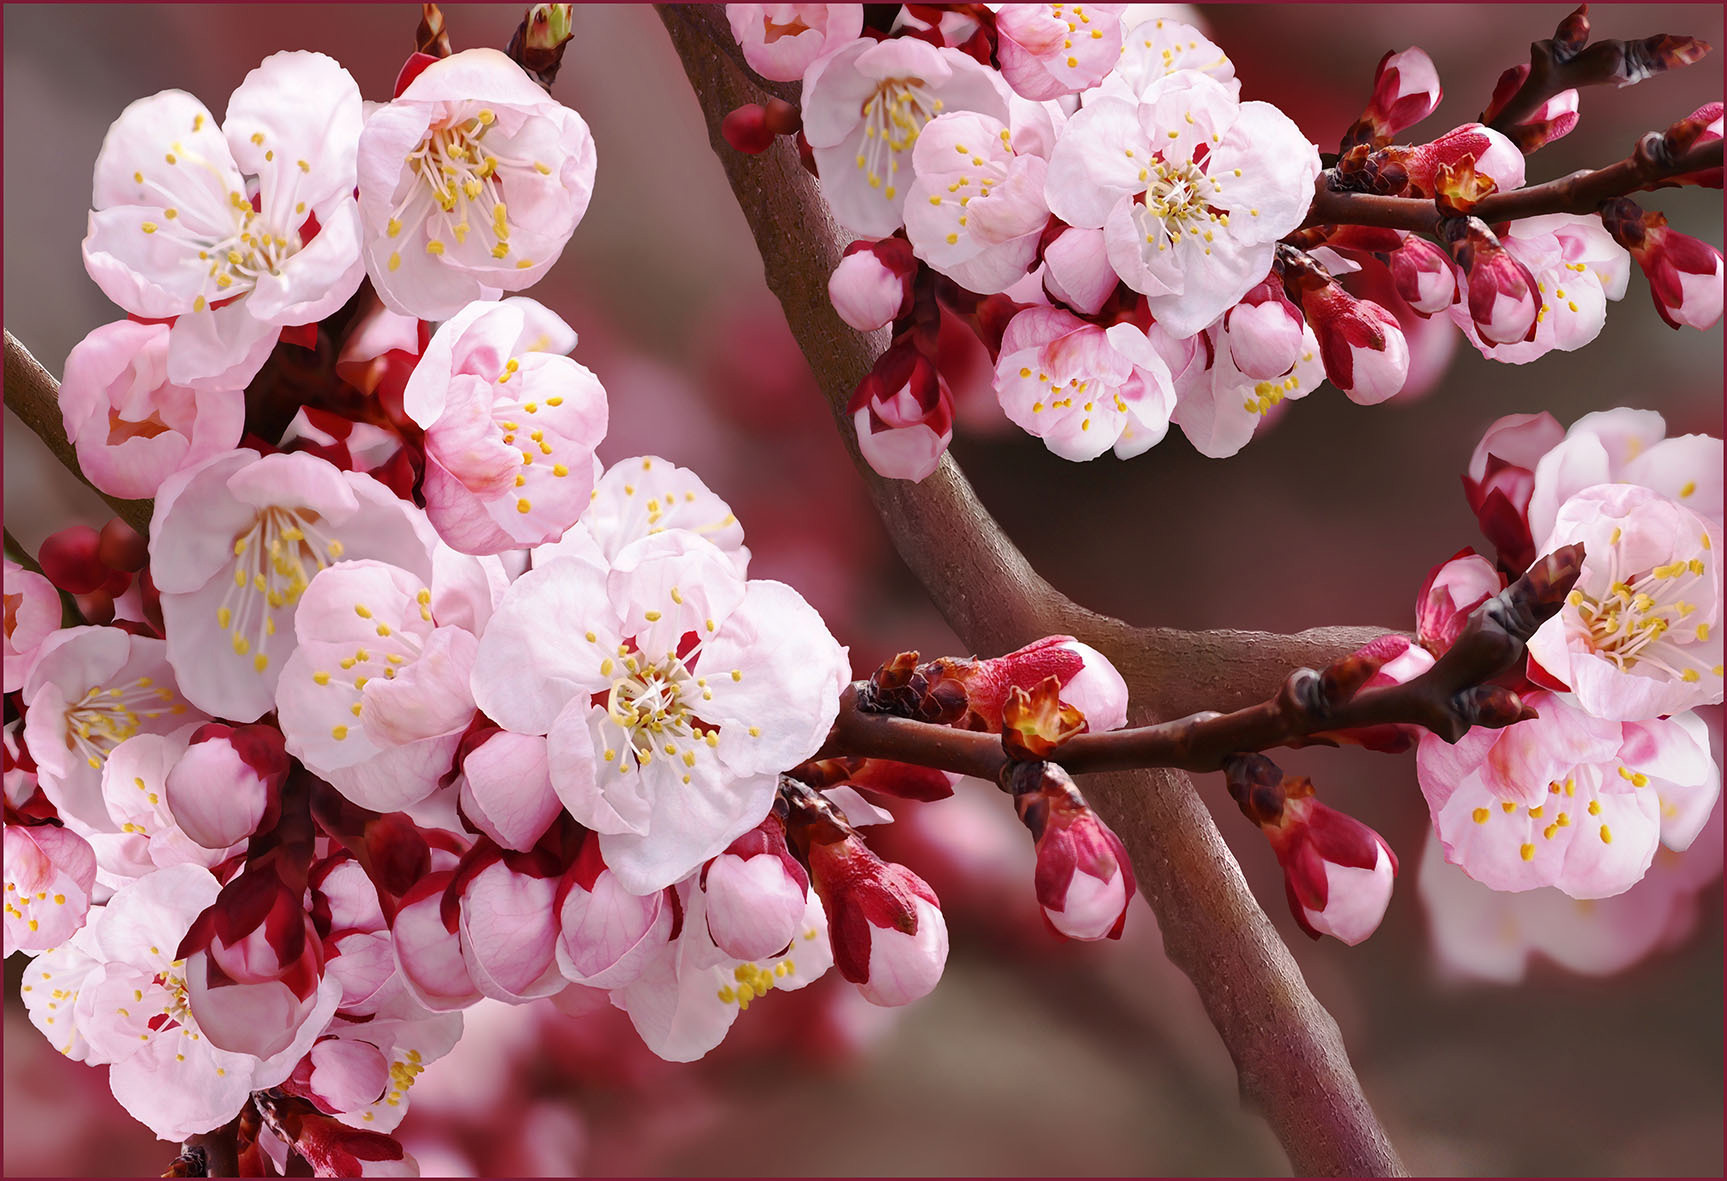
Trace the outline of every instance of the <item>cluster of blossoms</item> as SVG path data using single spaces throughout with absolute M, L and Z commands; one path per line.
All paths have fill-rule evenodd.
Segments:
M 105 493 L 155 501 L 146 538 L 120 522 L 54 534 L 35 569 L 5 563 L 5 952 L 26 954 L 21 994 L 34 1025 L 67 1057 L 105 1067 L 119 1103 L 161 1138 L 178 1141 L 256 1115 L 246 1151 L 285 1174 L 292 1153 L 323 1175 L 412 1171 L 393 1138 L 416 1078 L 462 1036 L 462 1011 L 485 998 L 517 1005 L 555 996 L 566 1013 L 616 1005 L 655 1054 L 682 1062 L 706 1055 L 750 1004 L 838 970 L 870 1003 L 899 1006 L 929 993 L 945 967 L 949 933 L 936 895 L 919 876 L 874 854 L 858 830 L 892 818 L 859 790 L 923 800 L 950 794 L 955 776 L 874 760 L 818 761 L 852 676 L 847 652 L 795 589 L 750 576 L 742 524 L 695 473 L 652 454 L 601 464 L 609 395 L 595 374 L 571 357 L 576 331 L 521 290 L 553 263 L 585 210 L 596 167 L 587 127 L 502 52 L 411 58 L 390 102 L 366 106 L 347 71 L 321 53 L 279 52 L 245 78 L 220 124 L 194 97 L 172 90 L 133 103 L 112 127 L 97 162 L 86 269 L 130 317 L 95 330 L 68 359 L 60 409 L 86 476 Z M 1053 931 L 1079 940 L 1119 936 L 1133 888 L 1120 844 L 1071 787 L 1019 800 L 1040 855 L 1036 891 Z M 977 700 L 972 725 L 999 730 L 1007 695 L 1045 682 L 1098 730 L 1125 724 L 1126 686 L 1100 654 L 1061 636 L 955 674 Z
M 1381 60 L 1368 107 L 1347 133 L 1323 183 L 1334 189 L 1450 201 L 1434 233 L 1315 223 L 1310 214 L 1322 157 L 1304 133 L 1272 104 L 1242 100 L 1232 60 L 1199 29 L 1141 6 L 1096 3 L 904 8 L 888 27 L 866 23 L 862 5 L 727 5 L 746 60 L 767 79 L 802 80 L 801 111 L 733 121 L 733 146 L 760 152 L 778 131 L 795 133 L 838 221 L 857 235 L 828 288 L 840 318 L 865 333 L 893 324 L 896 342 L 859 386 L 851 404 L 861 451 L 881 475 L 918 481 L 932 472 L 953 436 L 955 355 L 939 344 L 944 320 L 976 334 L 994 363 L 993 390 L 1006 417 L 1068 460 L 1141 454 L 1178 425 L 1196 451 L 1215 458 L 1236 454 L 1277 410 L 1328 380 L 1358 404 L 1375 404 L 1426 384 L 1411 372 L 1413 338 L 1458 330 L 1487 357 L 1514 365 L 1586 345 L 1603 330 L 1606 303 L 1624 296 L 1633 259 L 1647 273 L 1658 312 L 1669 324 L 1708 328 L 1722 315 L 1722 254 L 1623 199 L 1592 215 L 1556 214 L 1491 225 L 1467 214 L 1479 198 L 1524 187 L 1526 155 L 1577 126 L 1577 91 L 1555 95 L 1508 134 L 1474 122 L 1412 146 L 1394 140 L 1437 109 L 1443 89 L 1428 55 L 1414 47 Z M 1718 102 L 1674 125 L 1689 144 L 1721 136 Z M 1528 74 L 1509 70 L 1483 119 L 1492 120 Z M 1720 185 L 1720 170 L 1668 182 Z

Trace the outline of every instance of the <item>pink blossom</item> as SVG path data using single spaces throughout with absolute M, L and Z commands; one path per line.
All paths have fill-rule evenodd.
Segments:
M 858 234 L 881 237 L 892 234 L 902 223 L 912 171 L 910 153 L 925 124 L 943 112 L 974 111 L 1004 123 L 1009 119 L 1005 89 L 999 75 L 958 50 L 936 47 L 912 37 L 878 42 L 862 37 L 815 64 L 805 79 L 802 110 L 805 136 L 813 151 L 824 194 L 840 223 Z
M 1409 195 L 1433 196 L 1438 190 L 1438 175 L 1442 167 L 1460 168 L 1466 157 L 1472 157 L 1475 173 L 1492 178 L 1499 193 L 1523 187 L 1525 180 L 1525 160 L 1523 151 L 1502 133 L 1480 123 L 1468 123 L 1455 128 L 1432 141 L 1399 153 L 1399 162 L 1407 172 Z
M 807 908 L 808 874 L 787 847 L 784 822 L 774 815 L 736 841 L 704 867 L 697 881 L 706 898 L 709 933 L 717 947 L 740 960 L 763 960 L 780 954 L 795 939 Z
M 1693 714 L 1626 724 L 1591 716 L 1562 695 L 1538 692 L 1525 697 L 1541 716 L 1498 730 L 1472 728 L 1454 747 L 1431 735 L 1423 736 L 1418 754 L 1418 774 L 1447 858 L 1493 889 L 1516 891 L 1551 885 L 1576 898 L 1609 897 L 1632 887 L 1648 869 L 1658 841 L 1683 851 L 1703 827 L 1719 793 L 1720 773 L 1708 753 L 1706 734 Z
M 1053 453 L 1070 460 L 1090 460 L 1113 447 L 1120 458 L 1135 456 L 1159 442 L 1167 432 L 1175 399 L 1168 368 L 1143 332 L 1126 322 L 1104 329 L 1056 308 L 1030 308 L 1018 314 L 1005 331 L 996 372 L 996 393 L 1009 418 L 1045 443 Z
M 451 1051 L 462 1034 L 463 1022 L 459 1014 L 432 1014 L 406 1000 L 387 1012 L 358 1023 L 339 1016 L 300 1063 L 285 1090 L 303 1095 L 347 1126 L 386 1134 L 395 1130 L 406 1114 L 412 1088 L 421 1072 Z
M 1120 16 L 1124 4 L 1011 4 L 1001 6 L 997 14 L 998 58 L 1004 80 L 1020 95 L 1031 100 L 1046 100 L 1080 92 L 1098 84 L 1120 61 L 1123 48 L 1123 31 Z
M 1658 413 L 1621 407 L 1582 416 L 1534 465 L 1534 478 L 1528 501 L 1528 525 L 1533 536 L 1545 537 L 1552 529 L 1560 505 L 1576 493 L 1597 484 L 1622 483 L 1644 486 L 1675 500 L 1719 526 L 1722 522 L 1723 455 L 1720 440 L 1703 434 L 1665 438 L 1666 424 Z
M 1281 826 L 1270 835 L 1273 848 L 1284 871 L 1286 888 L 1296 922 L 1312 937 L 1330 935 L 1353 947 L 1375 932 L 1390 901 L 1397 867 L 1396 858 L 1382 837 L 1362 823 L 1309 797 L 1287 800 Z
M 1167 15 L 1143 16 L 1143 10 L 1160 6 L 1125 5 L 1124 20 L 1128 30 L 1123 38 L 1123 51 L 1117 65 L 1085 99 L 1089 103 L 1095 97 L 1115 96 L 1136 102 L 1156 82 L 1180 72 L 1203 73 L 1225 86 L 1232 98 L 1239 98 L 1240 83 L 1229 57 L 1201 29 Z M 1197 12 L 1189 6 L 1183 14 Z
M 461 953 L 471 979 L 483 995 L 513 1004 L 559 992 L 566 985 L 556 954 L 559 932 L 559 913 L 554 903 L 559 876 L 539 854 L 503 854 L 461 882 L 458 917 Z
M 403 895 L 390 926 L 390 942 L 402 982 L 411 998 L 433 1012 L 445 1012 L 465 1008 L 481 999 L 482 993 L 475 983 L 464 956 L 454 914 L 446 921 L 443 904 L 445 892 L 455 873 L 443 869 L 419 880 Z
M 426 319 L 448 319 L 468 303 L 534 285 L 556 261 L 587 207 L 594 183 L 596 154 L 589 128 L 577 113 L 559 104 L 502 52 L 484 47 L 462 51 L 428 65 L 393 102 L 372 111 L 358 140 L 359 203 L 366 271 L 389 310 Z
M 578 526 L 557 543 L 536 550 L 538 560 L 566 554 L 608 564 L 634 542 L 663 532 L 679 530 L 696 534 L 727 554 L 740 577 L 746 573 L 751 551 L 743 544 L 744 530 L 728 504 L 712 491 L 695 472 L 655 456 L 638 456 L 617 461 L 600 478 Z
M 1536 557 L 1527 514 L 1534 486 L 1534 470 L 1543 456 L 1564 438 L 1565 431 L 1549 413 L 1543 412 L 1531 415 L 1511 415 L 1495 420 L 1473 452 L 1463 479 L 1464 492 L 1484 534 L 1495 546 L 1506 566 L 1524 570 Z
M 920 481 L 935 471 L 952 440 L 953 406 L 951 391 L 934 364 L 910 342 L 900 342 L 885 351 L 859 385 L 847 407 L 852 416 L 860 450 L 872 469 L 886 478 Z
M 64 820 L 87 833 L 113 830 L 102 792 L 102 770 L 107 757 L 121 743 L 139 733 L 165 734 L 195 719 L 178 690 L 163 641 L 137 636 L 117 628 L 78 627 L 57 631 L 40 645 L 38 657 L 26 674 L 21 692 L 26 706 L 24 739 L 37 765 L 39 786 Z
M 1450 261 L 1442 250 L 1427 239 L 1412 234 L 1405 238 L 1401 246 L 1389 254 L 1388 263 L 1398 293 L 1414 311 L 1423 316 L 1429 316 L 1445 310 L 1457 303 L 1458 291 L 1457 277 Z
M 1578 541 L 1586 547 L 1581 574 L 1563 609 L 1539 628 L 1528 644 L 1531 659 L 1576 693 L 1580 705 L 1597 717 L 1631 721 L 1671 714 L 1722 700 L 1721 572 L 1717 556 L 1720 527 L 1656 492 L 1632 485 L 1597 485 L 1573 496 L 1559 508 L 1552 532 L 1539 548 L 1544 552 Z
M 547 734 L 553 786 L 574 818 L 598 833 L 606 863 L 628 890 L 643 895 L 676 882 L 762 820 L 777 790 L 777 773 L 815 754 L 837 713 L 839 693 L 850 677 L 846 656 L 813 610 L 789 586 L 740 578 L 726 553 L 680 529 L 649 537 L 620 552 L 609 570 L 578 558 L 562 556 L 514 582 L 482 637 L 472 679 L 475 697 L 486 716 L 519 733 Z
M 246 449 L 223 453 L 168 479 L 158 494 L 150 534 L 153 576 L 160 592 L 169 654 L 188 700 L 234 721 L 252 722 L 273 707 L 278 678 L 297 641 L 292 619 L 301 596 L 318 570 L 343 559 L 373 558 L 398 566 L 423 579 L 431 572 L 425 517 L 370 476 L 341 470 L 306 453 L 260 456 Z
M 37 777 L 34 766 L 21 742 L 23 719 L 19 718 L 5 724 L 0 731 L 0 746 L 3 750 L 4 770 L 4 802 L 13 807 L 21 807 L 32 799 L 37 789 Z
M 813 893 L 808 897 L 798 932 L 781 954 L 758 961 L 739 961 L 719 949 L 710 938 L 703 893 L 686 882 L 679 890 L 686 909 L 681 936 L 654 956 L 641 976 L 630 985 L 613 993 L 613 1003 L 625 1010 L 643 1042 L 660 1058 L 681 1062 L 697 1060 L 719 1044 L 742 1011 L 776 991 L 797 990 L 819 979 L 833 962 L 822 905 Z
M 86 269 L 107 296 L 134 316 L 173 320 L 166 351 L 166 381 L 173 386 L 225 392 L 240 389 L 258 372 L 283 327 L 313 323 L 342 307 L 365 276 L 360 257 L 355 155 L 362 119 L 359 88 L 343 68 L 324 54 L 299 51 L 273 54 L 251 72 L 232 95 L 220 129 L 205 106 L 183 91 L 168 90 L 132 103 L 110 129 L 96 163 L 93 206 L 83 247 Z
M 21 688 L 28 670 L 42 644 L 60 625 L 62 618 L 61 601 L 52 583 L 42 575 L 26 569 L 8 558 L 4 560 L 3 587 L 4 608 L 3 623 L 3 639 L 0 643 L 0 665 L 3 669 L 3 692 L 12 694 Z
M 763 77 L 775 81 L 799 81 L 818 60 L 860 37 L 864 12 L 861 4 L 726 4 L 726 13 L 732 32 L 750 67 Z
M 447 543 L 463 552 L 487 554 L 553 540 L 574 524 L 587 505 L 595 476 L 594 448 L 604 436 L 607 423 L 606 393 L 591 371 L 568 357 L 532 349 L 550 319 L 553 332 L 569 330 L 547 312 L 530 318 L 527 300 L 471 303 L 437 330 L 407 383 L 403 403 L 408 416 L 426 430 L 427 466 L 424 487 L 428 517 Z
M 1264 421 L 1284 403 L 1304 397 L 1323 383 L 1325 373 L 1319 358 L 1319 344 L 1310 327 L 1304 327 L 1303 346 L 1295 365 L 1281 377 L 1254 379 L 1237 368 L 1227 328 L 1218 326 L 1199 338 L 1202 343 L 1195 361 L 1176 381 L 1177 404 L 1171 418 L 1199 453 L 1216 459 L 1234 455 L 1248 443 Z
M 7 823 L 4 827 L 4 957 L 10 957 L 14 951 L 40 952 L 63 943 L 84 924 L 94 892 L 97 863 L 89 842 L 67 828 L 51 824 L 31 825 Z
M 906 233 L 918 257 L 968 290 L 985 294 L 1003 292 L 1024 278 L 1034 264 L 1039 238 L 1050 218 L 1044 200 L 1046 162 L 1040 155 L 1016 153 L 1006 123 L 988 115 L 965 111 L 940 115 L 926 123 L 911 154 L 915 175 L 904 211 Z
M 190 863 L 214 870 L 231 857 L 244 852 L 243 843 L 214 849 L 199 844 L 183 831 L 170 807 L 166 781 L 186 751 L 190 737 L 199 728 L 194 723 L 169 734 L 140 733 L 113 748 L 102 770 L 102 789 L 111 831 L 92 831 L 88 837 L 98 861 L 98 880 L 112 888 L 164 866 Z
M 606 865 L 597 839 L 590 834 L 558 886 L 556 910 L 559 927 L 555 953 L 562 976 L 579 985 L 613 990 L 631 985 L 674 936 L 682 920 L 681 905 L 674 890 L 660 889 L 641 896 L 628 892 Z
M 1598 218 L 1557 214 L 1511 221 L 1500 240 L 1507 252 L 1526 267 L 1536 281 L 1540 301 L 1534 339 L 1493 342 L 1480 331 L 1463 304 L 1452 305 L 1451 316 L 1478 349 L 1492 359 L 1514 364 L 1528 363 L 1554 350 L 1574 351 L 1593 341 L 1604 327 L 1607 301 L 1623 297 L 1630 272 L 1630 256 L 1611 239 Z
M 1068 226 L 1050 239 L 1044 250 L 1044 286 L 1049 295 L 1085 315 L 1095 315 L 1119 286 L 1120 281 L 1109 261 L 1103 232 L 1098 229 L 1078 229 Z
M 1104 229 L 1110 260 L 1128 286 L 1145 295 L 1152 314 L 1177 337 L 1196 333 L 1242 298 L 1270 269 L 1277 239 L 1299 226 L 1310 203 L 1319 166 L 1317 151 L 1287 116 L 1265 102 L 1239 104 L 1226 86 L 1203 74 L 1184 70 L 1154 83 L 1135 101 L 1106 96 L 1082 109 L 1065 125 L 1050 160 L 1045 192 L 1051 213 L 1074 226 Z
M 1422 645 L 1436 656 L 1448 650 L 1456 640 L 1473 611 L 1489 598 L 1499 593 L 1506 585 L 1505 579 L 1491 561 L 1466 548 L 1431 570 L 1418 595 L 1416 603 L 1417 632 Z
M 289 770 L 281 732 L 270 726 L 253 725 L 234 728 L 212 722 L 192 733 L 190 745 L 163 779 L 167 804 L 176 826 L 195 843 L 210 851 L 223 851 L 249 837 L 276 807 L 279 789 Z
M 210 388 L 201 392 L 168 381 L 166 374 L 172 330 L 165 324 L 143 324 L 123 319 L 100 327 L 85 336 L 67 357 L 58 400 L 68 438 L 75 444 L 81 471 L 102 491 L 123 498 L 151 498 L 168 475 L 238 444 L 243 429 L 244 401 L 239 388 Z
M 284 1081 L 328 1021 L 334 1000 L 305 1023 L 291 1044 L 269 1059 L 219 1049 L 205 1036 L 187 1001 L 188 981 L 175 952 L 196 917 L 214 901 L 220 887 L 202 866 L 179 865 L 163 868 L 122 888 L 107 905 L 92 913 L 87 936 L 36 959 L 26 970 L 26 978 L 40 977 L 39 991 L 45 994 L 32 1016 L 55 1046 L 94 1065 L 108 1064 L 110 1087 L 123 1108 L 162 1139 L 177 1140 L 221 1126 L 238 1114 L 253 1090 L 267 1089 Z
M 431 588 L 409 571 L 374 561 L 345 561 L 313 577 L 293 618 L 298 645 L 284 665 L 275 697 L 289 752 L 357 804 L 374 811 L 391 812 L 429 796 L 453 764 L 458 744 L 475 711 L 468 683 L 479 641 L 471 628 L 443 623 Z
M 849 246 L 830 278 L 828 285 L 829 297 L 841 319 L 859 332 L 872 332 L 891 323 L 909 310 L 916 264 L 907 241 L 897 238 L 887 238 L 875 243 L 860 239 Z
M 1120 728 L 1126 723 L 1128 691 L 1125 681 L 1107 658 L 1095 649 L 1066 635 L 1047 636 L 1001 656 L 971 662 L 955 676 L 964 694 L 965 725 L 998 732 L 1002 729 L 1004 708 L 1014 689 L 1030 691 L 1051 675 L 1058 679 L 1061 703 L 1079 710 L 1085 717 L 1089 730 L 1096 732 Z

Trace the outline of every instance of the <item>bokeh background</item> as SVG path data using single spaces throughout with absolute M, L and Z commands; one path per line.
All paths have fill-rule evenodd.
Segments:
M 1184 977 L 1163 958 L 1152 914 L 1138 902 L 1120 945 L 1059 945 L 1040 928 L 1030 894 L 1028 845 L 1003 800 L 983 790 L 906 814 L 883 843 L 933 881 L 949 908 L 953 955 L 935 996 L 904 1011 L 877 1011 L 837 986 L 774 998 L 744 1016 L 723 1048 L 698 1067 L 669 1067 L 641 1051 L 620 1014 L 480 1007 L 460 1048 L 420 1079 L 402 1136 L 427 1173 L 1229 1174 L 1288 1171 L 1274 1139 L 1238 1102 L 1232 1067 Z M 954 453 L 1006 529 L 1051 581 L 1083 603 L 1140 623 L 1291 630 L 1335 622 L 1410 627 L 1414 594 L 1430 566 L 1478 539 L 1457 478 L 1483 428 L 1499 414 L 1548 409 L 1563 421 L 1616 404 L 1661 410 L 1672 432 L 1721 432 L 1722 331 L 1671 333 L 1637 275 L 1594 346 L 1521 369 L 1487 362 L 1462 343 L 1427 394 L 1364 410 L 1326 386 L 1228 462 L 1203 460 L 1177 434 L 1138 460 L 1066 464 L 1005 424 L 985 388 L 965 393 Z M 554 94 L 590 121 L 601 159 L 593 206 L 551 276 L 533 291 L 581 332 L 577 354 L 609 387 L 614 421 L 602 459 L 653 451 L 694 468 L 739 511 L 755 554 L 754 575 L 788 580 L 822 610 L 862 673 L 899 649 L 957 652 L 957 642 L 886 544 L 784 323 L 657 18 L 644 6 L 584 6 Z M 1415 881 L 1428 826 L 1411 759 L 1321 750 L 1287 759 L 1333 802 L 1378 828 L 1403 855 L 1403 876 L 1382 930 L 1359 949 L 1307 941 L 1286 914 L 1277 865 L 1211 775 L 1198 779 L 1248 877 L 1342 1029 L 1369 1097 L 1415 1173 L 1719 1175 L 1723 1166 L 1721 883 L 1707 886 L 1665 949 L 1617 976 L 1586 979 L 1539 960 L 1518 986 L 1465 983 L 1436 955 Z M 79 337 L 115 315 L 78 260 L 92 165 L 106 128 L 128 101 L 166 87 L 192 90 L 215 110 L 260 58 L 280 48 L 322 49 L 345 63 L 369 98 L 384 99 L 414 36 L 418 5 L 5 6 L 4 322 L 54 373 Z M 1418 43 L 1437 61 L 1447 91 L 1432 133 L 1475 117 L 1498 75 L 1566 14 L 1562 5 L 1236 6 L 1199 10 L 1243 78 L 1243 97 L 1276 102 L 1326 148 L 1362 107 L 1383 52 Z M 6 973 L 3 1164 L 7 1174 L 156 1174 L 172 1156 L 108 1097 L 103 1072 L 61 1060 L 21 1017 L 15 956 Z M 1586 91 L 1580 130 L 1533 159 L 1531 181 L 1620 158 L 1638 137 L 1723 94 L 1721 56 L 1623 92 Z M 6 527 L 31 547 L 56 528 L 105 515 L 8 413 L 4 473 Z M 1594 5 L 1597 36 L 1691 33 L 1722 44 L 1719 6 Z M 455 47 L 506 44 L 521 7 L 447 5 Z M 1721 243 L 1721 194 L 1691 190 L 1653 198 L 1681 229 Z M 1716 826 L 1690 855 L 1721 864 Z

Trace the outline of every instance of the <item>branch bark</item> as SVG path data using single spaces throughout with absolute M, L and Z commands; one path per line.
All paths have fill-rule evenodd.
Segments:
M 1631 155 L 1601 169 L 1582 170 L 1549 182 L 1487 196 L 1472 207 L 1470 212 L 1489 224 L 1556 213 L 1584 215 L 1596 212 L 1603 201 L 1659 187 L 1665 178 L 1723 166 L 1723 140 L 1700 143 L 1674 155 L 1662 150 L 1662 134 L 1652 132 L 1641 139 Z M 1434 235 L 1443 216 L 1432 199 L 1333 190 L 1327 187 L 1327 174 L 1321 175 L 1305 226 L 1344 224 L 1394 228 Z
M 1270 640 L 1252 633 L 1181 633 L 1132 627 L 1073 605 L 1041 578 L 992 520 L 950 458 L 918 485 L 880 479 L 861 459 L 843 406 L 883 345 L 882 337 L 857 334 L 836 317 L 825 284 L 845 241 L 791 143 L 783 138 L 763 155 L 748 157 L 728 149 L 719 130 L 728 111 L 764 96 L 733 64 L 730 40 L 699 7 L 662 5 L 659 11 L 701 107 L 714 147 L 761 251 L 766 277 L 835 414 L 851 456 L 899 552 L 964 642 L 980 651 L 1003 652 L 1046 634 L 1071 633 L 1104 651 L 1129 678 L 1137 722 L 1263 698 L 1287 672 L 1292 649 L 1308 652 L 1294 663 L 1327 663 L 1383 631 L 1341 628 Z M 1308 990 L 1290 953 L 1249 891 L 1237 865 L 1186 775 L 1167 771 L 1136 771 L 1090 777 L 1084 792 L 1129 848 L 1142 891 L 1157 913 L 1167 952 L 1194 982 L 1236 1065 L 1243 1098 L 1267 1118 L 1299 1175 L 1402 1175 L 1402 1165 L 1360 1090 L 1335 1022 Z M 1179 684 L 1195 675 L 1212 699 L 1171 711 L 1171 703 L 1194 702 L 1196 690 Z
M 58 404 L 58 383 L 8 330 L 5 334 L 4 390 L 5 405 L 46 444 L 63 466 L 94 491 L 129 525 L 142 536 L 148 535 L 153 502 L 146 500 L 125 500 L 111 496 L 96 488 L 83 474 L 77 461 L 73 445 L 66 435 Z

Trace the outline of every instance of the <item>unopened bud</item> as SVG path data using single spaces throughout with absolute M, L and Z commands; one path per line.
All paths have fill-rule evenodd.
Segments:
M 234 727 L 212 722 L 194 732 L 190 746 L 165 778 L 167 802 L 177 824 L 190 839 L 207 849 L 223 851 L 259 830 L 275 806 L 289 767 L 281 731 L 272 726 L 252 725 Z
M 1136 889 L 1130 861 L 1121 840 L 1088 806 L 1065 771 L 1052 763 L 1017 763 L 1007 768 L 1005 786 L 1014 796 L 1016 812 L 1033 836 L 1037 859 L 1033 886 L 1049 927 L 1065 937 L 1084 941 L 1121 937 L 1128 905 Z
M 908 242 L 899 238 L 888 238 L 878 242 L 856 241 L 849 246 L 830 278 L 828 288 L 831 301 L 843 321 L 860 332 L 870 332 L 886 326 L 910 311 L 913 297 L 912 281 L 916 273 L 917 264 Z
M 1303 347 L 1305 322 L 1300 311 L 1285 295 L 1282 283 L 1272 276 L 1248 292 L 1238 304 L 1226 313 L 1224 322 L 1228 346 L 1237 369 L 1246 376 L 1258 380 L 1277 378 L 1289 372 L 1299 359 Z
M 780 955 L 798 932 L 806 911 L 809 876 L 787 846 L 784 822 L 772 814 L 765 822 L 741 837 L 705 867 L 699 880 L 706 897 L 708 930 L 717 948 L 738 960 L 757 961 Z
M 722 120 L 721 131 L 728 144 L 736 150 L 751 155 L 763 153 L 771 146 L 776 136 L 767 126 L 764 108 L 758 104 L 742 104 L 727 114 Z
M 1401 390 L 1408 376 L 1410 360 L 1406 338 L 1394 315 L 1375 302 L 1358 300 L 1315 264 L 1302 261 L 1299 252 L 1286 252 L 1285 283 L 1298 296 L 1307 322 L 1318 339 L 1327 378 L 1357 404 L 1372 405 L 1392 397 Z
M 848 405 L 861 453 L 874 471 L 887 478 L 920 481 L 935 471 L 953 438 L 953 402 L 948 386 L 932 362 L 911 343 L 902 341 L 888 348 L 861 382 Z
M 1429 316 L 1446 309 L 1456 302 L 1458 295 L 1456 274 L 1446 253 L 1427 239 L 1411 234 L 1399 247 L 1388 255 L 1389 268 L 1398 293 L 1413 311 L 1423 316 Z
M 1492 345 L 1534 339 L 1542 302 L 1537 283 L 1529 269 L 1510 254 L 1484 222 L 1474 217 L 1448 219 L 1441 229 L 1453 258 L 1463 272 L 1466 305 L 1480 337 Z
M 1430 57 L 1421 48 L 1413 47 L 1398 53 L 1387 52 L 1376 69 L 1373 93 L 1367 109 L 1345 136 L 1342 147 L 1346 151 L 1360 142 L 1382 147 L 1400 132 L 1424 119 L 1437 108 L 1443 94 L 1438 74 Z
M 1617 198 L 1602 205 L 1601 214 L 1604 226 L 1633 256 L 1648 281 L 1657 312 L 1668 325 L 1676 329 L 1684 325 L 1705 330 L 1720 320 L 1723 308 L 1723 257 L 1719 250 L 1699 240 L 1670 229 L 1664 214 L 1644 211 L 1630 198 Z

